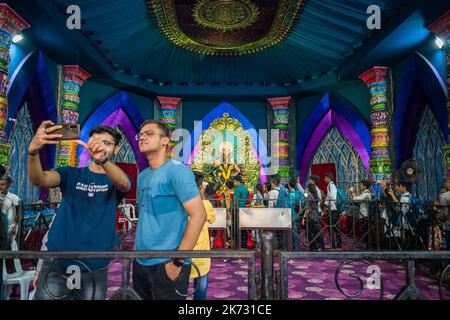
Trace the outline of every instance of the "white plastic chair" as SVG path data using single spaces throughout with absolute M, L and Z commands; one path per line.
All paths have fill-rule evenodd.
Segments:
M 129 210 L 123 210 L 124 215 L 127 221 L 126 223 L 127 229 L 125 230 L 130 231 L 133 227 L 133 223 L 137 223 L 138 219 L 135 214 L 135 206 L 131 204 L 127 204 L 129 205 Z
M 34 271 L 23 271 L 21 264 L 20 259 L 14 259 L 14 265 L 15 273 L 8 273 L 6 268 L 5 259 L 3 259 L 3 284 L 6 290 L 7 285 L 20 284 L 20 300 L 28 300 L 29 296 L 29 290 L 30 282 L 33 280 L 35 273 Z M 12 242 L 11 247 L 12 251 L 18 251 L 18 247 L 16 241 Z

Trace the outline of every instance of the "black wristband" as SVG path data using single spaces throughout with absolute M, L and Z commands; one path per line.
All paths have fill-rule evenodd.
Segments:
M 94 160 L 94 163 L 98 165 L 102 166 L 107 162 L 110 160 L 107 158 L 104 159 L 104 160 L 100 162 L 101 161 L 98 161 Z
M 178 267 L 182 267 L 184 264 L 185 259 L 184 261 L 184 259 L 176 258 L 174 259 L 172 259 L 173 264 Z
M 28 151 L 28 155 L 33 156 L 35 156 L 39 154 L 41 152 L 39 151 L 38 151 L 34 153 L 32 153 Z

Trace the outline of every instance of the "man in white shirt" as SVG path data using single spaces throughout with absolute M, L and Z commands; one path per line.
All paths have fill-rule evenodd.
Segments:
M 362 235 L 362 238 L 365 238 L 366 248 L 369 249 L 369 226 L 370 222 L 369 213 L 370 202 L 372 199 L 372 194 L 369 189 L 371 184 L 369 180 L 362 180 L 359 185 L 362 191 L 360 195 L 357 196 L 353 187 L 350 187 L 349 191 L 350 195 L 354 202 L 360 203 L 360 223 Z
M 12 180 L 8 175 L 4 175 L 0 177 L 0 195 L 1 209 L 1 213 L 5 215 L 5 219 L 8 223 L 8 229 L 7 233 L 8 241 L 9 246 L 15 238 L 17 234 L 17 228 L 16 203 L 15 205 L 17 199 L 14 196 L 10 197 L 8 190 L 11 184 Z
M 339 215 L 336 204 L 337 200 L 337 188 L 333 181 L 334 177 L 332 173 L 329 172 L 325 174 L 324 182 L 325 181 L 327 185 L 327 195 L 326 199 L 325 204 L 329 211 L 330 235 L 332 249 L 341 249 L 342 247 L 341 241 L 341 237 L 339 225 Z
M 274 208 L 276 207 L 279 194 L 280 190 L 279 187 L 280 183 L 280 179 L 275 175 L 271 178 L 271 191 L 269 191 L 268 196 L 268 207 L 270 208 Z

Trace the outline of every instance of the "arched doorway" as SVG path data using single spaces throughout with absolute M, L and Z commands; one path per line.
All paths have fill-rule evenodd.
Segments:
M 413 158 L 419 161 L 425 169 L 423 177 L 418 184 L 418 193 L 421 199 L 431 200 L 436 198 L 439 190 L 443 183 L 445 170 L 445 158 L 444 151 L 445 139 L 437 121 L 431 109 L 427 105 L 421 117 L 416 137 L 416 142 L 413 151 Z
M 351 184 L 357 187 L 357 183 L 363 179 L 367 179 L 368 175 L 364 164 L 358 154 L 349 142 L 344 137 L 336 127 L 332 127 L 324 137 L 318 146 L 310 164 L 315 165 L 330 163 L 334 163 L 336 168 L 336 175 L 335 180 L 337 183 L 346 185 Z M 311 166 L 309 171 L 311 173 Z
M 308 118 L 304 127 L 297 140 L 297 161 L 301 182 L 304 184 L 311 173 L 311 165 L 316 164 L 334 163 L 336 168 L 337 177 L 340 181 L 355 182 L 369 172 L 370 144 L 370 134 L 369 129 L 363 118 L 348 101 L 334 94 L 327 93 L 313 110 Z M 358 168 L 357 172 L 351 173 L 347 170 L 343 168 L 345 165 Z
M 34 135 L 33 125 L 27 103 L 24 103 L 17 115 L 9 138 L 9 142 L 12 146 L 10 160 L 9 173 L 13 180 L 13 183 L 10 189 L 11 192 L 18 195 L 23 203 L 31 203 L 40 199 L 40 192 L 38 187 L 34 187 L 28 180 L 27 160 L 28 158 L 28 147 Z

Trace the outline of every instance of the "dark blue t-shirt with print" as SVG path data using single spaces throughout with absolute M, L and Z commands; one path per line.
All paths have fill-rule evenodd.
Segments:
M 60 187 L 62 195 L 62 201 L 49 232 L 47 245 L 48 251 L 107 251 L 112 250 L 116 242 L 115 224 L 116 218 L 116 208 L 118 204 L 125 195 L 116 188 L 106 174 L 92 173 L 88 167 L 81 168 L 67 167 L 62 167 L 55 170 L 60 174 Z M 98 269 L 108 265 L 110 259 L 79 259 L 92 270 Z M 69 260 L 64 264 L 71 264 Z

